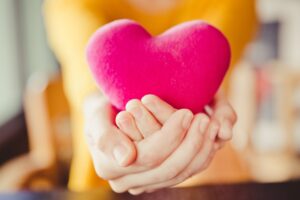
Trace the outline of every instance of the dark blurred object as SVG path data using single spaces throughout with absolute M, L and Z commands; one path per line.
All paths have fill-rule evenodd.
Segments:
M 100 188 L 95 191 L 91 191 L 80 193 L 76 193 L 65 191 L 58 191 L 39 193 L 30 193 L 26 192 L 7 195 L 0 195 L 0 199 L 5 200 L 13 199 L 40 200 L 40 199 L 47 200 L 62 200 L 69 199 L 67 200 L 90 199 L 121 200 L 133 200 L 137 199 L 142 200 L 153 200 L 151 199 L 160 200 L 194 200 L 198 199 L 209 200 L 241 200 L 239 199 L 248 200 L 281 200 L 300 199 L 300 181 L 293 182 L 288 182 L 272 184 L 259 184 L 253 183 L 243 184 L 227 185 L 205 186 L 186 188 L 181 188 L 165 189 L 149 194 L 143 194 L 138 196 L 134 196 L 127 194 L 116 194 L 106 189 Z
M 5 162 L 21 154 L 28 152 L 29 148 L 28 143 L 27 132 L 25 118 L 23 111 L 16 116 L 0 127 L 0 153 L 1 151 L 0 158 L 0 166 Z
M 264 23 L 260 24 L 259 30 L 257 34 L 256 38 L 249 46 L 245 56 L 247 61 L 257 65 L 257 66 L 271 60 L 275 60 L 279 59 L 279 34 L 281 26 L 280 22 L 278 21 L 271 21 L 273 22 Z
M 66 185 L 68 177 L 68 172 L 71 156 L 71 142 L 69 120 L 69 110 L 67 101 L 63 92 L 63 88 L 62 81 L 60 76 L 56 76 L 50 79 L 39 74 L 31 78 L 25 91 L 24 104 L 25 115 L 28 129 L 29 145 L 29 153 L 18 157 L 7 162 L 0 169 L 0 190 L 9 191 L 24 189 L 43 190 L 55 187 L 62 187 Z

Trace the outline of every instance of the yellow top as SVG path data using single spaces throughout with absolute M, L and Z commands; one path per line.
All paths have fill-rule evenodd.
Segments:
M 96 86 L 90 74 L 86 63 L 84 50 L 87 42 L 92 33 L 102 25 L 115 19 L 124 18 L 129 18 L 137 21 L 143 25 L 148 31 L 155 35 L 164 31 L 174 25 L 188 20 L 199 19 L 205 20 L 217 27 L 228 37 L 232 50 L 232 64 L 241 56 L 243 48 L 253 35 L 256 23 L 255 6 L 254 0 L 182 0 L 175 6 L 167 10 L 153 13 L 144 11 L 132 5 L 125 0 L 46 0 L 44 6 L 46 27 L 48 32 L 49 42 L 57 57 L 61 64 L 66 94 L 70 103 L 72 115 L 71 117 L 73 134 L 74 155 L 71 168 L 69 187 L 74 190 L 83 190 L 95 187 L 104 183 L 95 174 L 84 139 L 83 132 L 83 118 L 82 107 L 85 97 L 90 93 L 96 90 Z

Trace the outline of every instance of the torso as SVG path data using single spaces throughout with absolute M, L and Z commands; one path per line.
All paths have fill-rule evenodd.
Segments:
M 179 4 L 183 2 L 182 0 L 124 0 L 126 1 L 134 7 L 135 7 L 143 12 L 151 14 L 154 14 L 164 12 L 172 9 L 179 5 Z

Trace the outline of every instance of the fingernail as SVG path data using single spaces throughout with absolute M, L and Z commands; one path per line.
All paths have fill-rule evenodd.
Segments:
M 183 118 L 182 122 L 182 126 L 185 130 L 186 129 L 189 127 L 193 117 L 193 114 L 189 111 L 187 112 L 186 113 Z
M 125 146 L 124 145 L 120 145 L 114 148 L 116 149 L 113 150 L 113 154 L 115 159 L 118 163 L 120 166 L 124 166 L 126 161 L 127 154 L 127 150 Z

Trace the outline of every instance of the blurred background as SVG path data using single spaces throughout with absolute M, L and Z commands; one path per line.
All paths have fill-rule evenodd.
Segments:
M 68 104 L 65 99 L 59 75 L 59 65 L 47 44 L 43 21 L 41 8 L 43 1 L 39 0 L 24 1 L 20 0 L 0 0 L 0 7 L 0 152 L 0 190 L 25 188 L 42 189 L 57 187 L 65 187 L 72 152 L 71 148 Z M 239 115 L 239 121 L 235 131 L 234 145 L 244 158 L 249 166 L 254 180 L 264 182 L 270 182 L 294 179 L 300 177 L 300 39 L 300 0 L 257 0 L 257 10 L 260 21 L 260 27 L 253 42 L 248 45 L 243 58 L 236 68 L 231 83 L 230 98 Z M 10 173 L 14 176 L 6 176 Z

